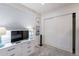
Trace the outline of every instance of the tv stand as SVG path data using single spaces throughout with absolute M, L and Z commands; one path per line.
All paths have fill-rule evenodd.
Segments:
M 34 40 L 22 40 L 24 41 L 19 41 L 15 43 L 10 44 L 12 43 L 10 43 L 6 45 L 2 48 L 0 48 L 0 56 L 27 56 L 33 53 L 34 51 Z
M 20 41 L 18 41 L 14 43 L 16 43 L 17 44 L 22 42 Z

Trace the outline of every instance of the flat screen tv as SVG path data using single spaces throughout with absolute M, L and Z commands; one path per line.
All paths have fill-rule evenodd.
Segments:
M 12 43 L 22 40 L 28 40 L 29 38 L 29 31 L 11 31 L 11 41 Z

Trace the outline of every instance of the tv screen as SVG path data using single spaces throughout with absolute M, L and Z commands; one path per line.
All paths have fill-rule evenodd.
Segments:
M 28 40 L 29 36 L 29 31 L 11 31 L 11 41 L 12 43 L 22 40 Z

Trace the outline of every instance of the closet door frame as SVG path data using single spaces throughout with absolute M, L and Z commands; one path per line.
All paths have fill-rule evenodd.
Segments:
M 72 13 L 72 53 L 75 54 L 76 52 L 76 13 Z

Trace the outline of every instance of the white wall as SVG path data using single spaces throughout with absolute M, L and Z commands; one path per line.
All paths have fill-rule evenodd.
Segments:
M 79 4 L 72 4 L 74 5 L 64 7 L 64 8 L 59 9 L 61 8 L 58 9 L 60 10 L 53 11 L 50 13 L 42 16 L 42 29 L 41 30 L 43 35 L 44 43 L 46 41 L 45 38 L 45 33 L 44 20 L 45 19 L 52 17 L 54 17 L 60 15 L 71 13 L 76 12 L 77 16 L 77 18 L 76 16 L 77 20 L 76 18 L 77 24 L 76 23 L 77 27 L 76 31 L 77 29 L 76 34 L 77 32 L 76 37 L 76 54 L 79 55 L 79 24 L 78 26 L 79 22 Z
M 10 30 L 19 29 L 23 29 L 27 27 L 27 26 L 31 26 L 34 27 L 35 23 L 35 18 L 37 16 L 32 13 L 30 12 L 32 11 L 28 11 L 26 8 L 26 11 L 20 10 L 19 10 L 16 8 L 14 8 L 7 4 L 0 4 L 0 26 L 4 26 L 8 29 Z

